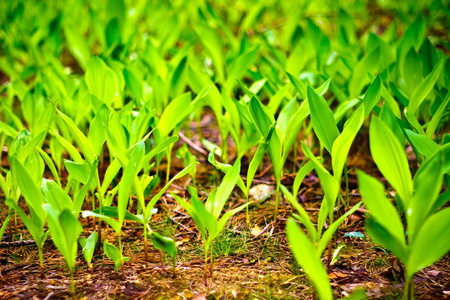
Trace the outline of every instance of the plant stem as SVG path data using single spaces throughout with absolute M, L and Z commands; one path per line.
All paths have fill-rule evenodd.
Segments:
M 70 268 L 70 272 L 71 288 L 72 298 L 75 299 L 75 292 L 74 277 L 74 272 L 72 268 Z
M 144 226 L 144 258 L 147 263 L 148 259 L 148 254 L 147 237 L 147 229 L 145 225 Z
M 327 262 L 327 271 L 330 272 L 332 256 L 332 241 L 331 238 L 328 245 Z
M 410 276 L 407 275 L 404 292 L 402 299 L 405 300 L 413 300 L 414 298 L 414 279 L 413 281 L 414 275 Z
M 166 153 L 167 157 L 167 161 L 166 176 L 166 183 L 169 182 L 170 173 L 171 163 L 172 146 L 172 145 L 168 147 L 167 154 Z
M 276 185 L 276 196 L 275 201 L 274 218 L 274 227 L 276 226 L 278 214 L 279 200 L 280 194 L 280 190 L 281 180 L 277 180 Z
M 246 224 L 248 228 L 250 225 L 249 213 L 248 206 L 246 206 Z M 249 201 L 249 191 L 247 190 L 245 194 L 246 198 L 246 203 L 250 202 Z
M 38 250 L 40 266 L 40 275 L 41 279 L 44 279 L 45 277 L 44 271 L 43 256 L 43 245 L 38 245 Z
M 345 206 L 346 210 L 348 209 L 350 204 L 349 194 L 349 190 L 348 173 L 348 166 L 346 162 L 344 166 L 345 168 L 344 170 L 345 174 L 346 190 L 345 188 L 346 196 L 346 204 Z
M 122 279 L 124 280 L 126 279 L 126 275 L 124 270 L 124 266 L 123 253 L 121 241 L 121 234 L 119 231 L 118 236 L 118 242 L 120 254 L 121 265 Z

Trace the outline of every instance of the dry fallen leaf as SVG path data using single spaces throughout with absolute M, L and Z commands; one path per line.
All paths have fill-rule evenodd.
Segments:
M 206 298 L 205 294 L 202 293 L 194 295 L 193 300 L 206 300 Z
M 253 187 L 249 190 L 249 196 L 253 199 L 258 201 L 262 201 L 268 198 L 274 191 L 274 190 L 273 186 L 268 185 L 264 184 L 260 184 Z
M 430 270 L 426 272 L 427 275 L 434 276 L 434 277 L 439 275 L 440 273 L 440 271 L 434 270 Z

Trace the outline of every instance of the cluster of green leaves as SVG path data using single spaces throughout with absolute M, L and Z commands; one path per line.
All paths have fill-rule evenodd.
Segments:
M 361 204 L 350 207 L 347 189 L 345 198 L 341 190 L 348 178 L 347 157 L 360 131 L 365 132 L 370 118 L 370 140 L 371 154 L 378 167 L 397 193 L 396 208 L 383 196 L 384 188 L 367 174 L 359 173 L 362 196 L 371 214 L 366 224 L 369 235 L 400 258 L 408 268 L 406 296 L 413 297 L 412 277 L 420 269 L 432 263 L 449 249 L 437 243 L 429 260 L 420 260 L 421 246 L 425 241 L 421 229 L 440 222 L 447 214 L 448 192 L 440 193 L 442 185 L 447 189 L 450 185 L 448 143 L 450 64 L 447 41 L 433 34 L 445 31 L 446 3 L 441 0 L 412 2 L 366 1 L 238 1 L 135 1 L 113 0 L 52 2 L 21 0 L 0 2 L 0 82 L 7 82 L 0 86 L 0 145 L 7 148 L 10 169 L 1 169 L 0 185 L 9 212 L 0 229 L 1 236 L 17 213 L 37 243 L 43 277 L 43 246 L 49 232 L 64 258 L 73 277 L 77 238 L 83 233 L 78 216 L 98 218 L 97 232 L 78 240 L 90 268 L 95 246 L 103 245 L 104 252 L 125 275 L 121 229 L 128 221 L 143 227 L 144 251 L 147 260 L 147 238 L 158 249 L 171 255 L 174 268 L 177 251 L 174 241 L 152 230 L 150 223 L 156 204 L 174 181 L 189 174 L 195 176 L 197 158 L 185 146 L 178 151 L 185 168 L 171 178 L 172 151 L 182 129 L 190 138 L 192 121 L 199 125 L 205 111 L 214 114 L 220 136 L 207 140 L 198 129 L 196 138 L 212 152 L 207 160 L 226 175 L 218 188 L 210 192 L 204 206 L 195 187 L 188 187 L 192 203 L 173 195 L 192 217 L 199 228 L 205 247 L 205 278 L 207 274 L 207 259 L 213 242 L 234 214 L 246 207 L 249 225 L 249 192 L 260 163 L 270 161 L 276 184 L 274 215 L 276 224 L 281 191 L 298 213 L 287 223 L 287 236 L 294 255 L 315 286 L 320 297 L 326 299 L 333 295 L 320 259 L 328 243 L 328 268 L 331 260 L 332 236 L 344 219 Z M 296 199 L 303 179 L 314 170 L 318 174 L 324 194 L 317 225 Z M 245 196 L 247 203 L 220 215 L 236 184 Z M 406 143 L 411 146 L 420 165 L 413 181 L 404 156 Z M 300 151 L 306 158 L 298 170 L 291 192 L 280 183 L 285 172 L 295 172 Z M 102 240 L 103 221 L 117 233 L 117 243 Z M 154 194 L 153 190 L 160 182 L 160 165 L 164 159 L 167 163 L 164 185 Z M 248 170 L 241 170 L 241 161 L 249 161 Z M 392 19 L 381 18 L 388 11 Z M 304 224 L 307 234 L 296 223 Z M 68 172 L 67 182 L 60 178 Z M 433 200 L 424 202 L 424 194 Z M 331 165 L 323 165 L 330 157 Z M 398 216 L 386 219 L 386 214 Z

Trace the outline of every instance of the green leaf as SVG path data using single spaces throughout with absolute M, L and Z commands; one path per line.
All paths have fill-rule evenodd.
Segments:
M 88 139 L 92 145 L 93 150 L 96 155 L 100 156 L 103 150 L 103 145 L 106 139 L 106 135 L 105 130 L 108 125 L 109 115 L 109 110 L 106 105 L 102 105 L 97 111 L 90 125 L 89 130 L 89 134 Z
M 397 192 L 402 200 L 405 208 L 407 206 L 412 196 L 413 187 L 407 159 L 403 149 L 398 140 L 386 124 L 377 117 L 373 116 L 370 126 L 370 147 L 372 156 L 378 168 L 385 177 Z
M 94 159 L 94 150 L 91 144 L 87 138 L 86 137 L 75 124 L 71 118 L 70 118 L 59 110 L 57 108 L 57 112 L 61 118 L 63 120 L 70 131 L 78 146 L 89 163 L 92 164 Z
M 335 123 L 333 114 L 327 103 L 323 97 L 318 94 L 308 85 L 307 91 L 310 110 L 311 119 L 313 126 L 314 131 L 320 141 L 330 154 L 332 153 L 332 147 L 334 142 L 339 135 L 339 131 Z
M 254 97 L 252 97 L 250 101 L 250 105 L 249 105 L 251 116 L 252 116 L 253 122 L 256 126 L 260 134 L 260 136 L 264 137 L 266 132 L 268 132 L 268 131 L 270 127 L 274 122 L 273 118 L 269 117 L 271 115 L 266 111 L 267 109 L 263 106 L 259 100 Z
M 97 213 L 90 211 L 83 211 L 82 216 L 83 218 L 90 217 L 95 217 L 100 218 L 110 225 L 115 231 L 118 235 L 120 233 L 121 229 L 121 224 L 110 217 Z
M 338 219 L 331 223 L 327 230 L 325 232 L 320 239 L 317 248 L 317 252 L 321 255 L 329 243 L 334 234 L 338 229 L 341 223 L 348 217 L 352 214 L 360 207 L 361 203 L 361 202 L 354 206 L 348 211 Z
M 116 271 L 118 271 L 122 264 L 122 254 L 120 250 L 114 245 L 110 243 L 108 243 L 108 240 L 105 240 L 103 244 L 103 248 L 104 252 L 108 257 L 109 258 L 114 261 L 114 267 Z
M 143 141 L 140 141 L 134 149 L 127 165 L 124 169 L 123 174 L 121 180 L 119 184 L 118 209 L 119 217 L 119 225 L 123 223 L 129 200 L 132 186 L 139 172 L 142 168 L 142 163 L 144 158 L 145 150 L 145 146 Z
M 413 274 L 422 269 L 432 264 L 442 257 L 450 251 L 450 208 L 445 208 L 428 218 L 420 228 L 415 239 L 410 245 L 411 249 L 410 257 L 406 265 L 408 273 Z
M 413 180 L 414 190 L 415 191 L 408 208 L 406 211 L 409 241 L 414 240 L 416 232 L 420 229 L 424 220 L 432 213 L 431 209 L 438 197 L 442 186 L 443 177 L 440 151 L 436 155 L 429 158 L 426 163 L 423 163 L 415 175 Z
M 316 250 L 307 237 L 296 224 L 294 220 L 290 219 L 287 223 L 286 228 L 286 232 L 288 240 L 295 258 L 312 282 L 318 294 L 320 299 L 333 299 L 331 286 L 326 272 L 323 266 L 320 258 Z
M 426 157 L 430 156 L 432 154 L 439 149 L 439 145 L 432 140 L 432 139 L 425 135 L 418 134 L 410 130 L 406 129 L 405 128 L 405 132 L 408 138 L 411 143 L 420 153 Z
M 290 193 L 287 188 L 283 185 L 281 185 L 281 189 L 286 198 L 295 209 L 296 209 L 300 216 L 300 220 L 306 228 L 308 232 L 309 236 L 310 241 L 311 240 L 312 244 L 315 244 L 318 238 L 318 235 L 313 223 L 312 222 L 308 214 L 304 208 L 299 204 L 293 194 Z
M 347 157 L 350 150 L 352 144 L 356 136 L 364 122 L 364 115 L 365 106 L 360 106 L 352 115 L 346 123 L 342 132 L 336 139 L 333 144 L 332 149 L 332 162 L 333 174 L 337 182 L 341 182 L 342 174 L 344 166 L 347 161 Z
M 404 229 L 398 213 L 393 205 L 385 196 L 385 190 L 382 184 L 374 178 L 359 170 L 358 175 L 359 188 L 364 201 L 373 216 L 368 223 L 369 226 L 373 235 L 369 232 L 372 238 L 378 242 L 383 244 L 390 250 L 394 252 L 403 262 L 406 257 L 406 243 L 404 233 Z
M 364 119 L 366 119 L 371 112 L 373 108 L 377 105 L 380 99 L 382 90 L 382 85 L 380 77 L 381 76 L 377 76 L 367 90 L 363 101 L 364 105 Z
M 214 198 L 214 202 L 211 203 L 209 197 L 205 207 L 217 218 L 218 218 L 221 213 L 223 208 L 235 186 L 239 177 L 240 169 L 241 166 L 240 159 L 237 159 L 230 171 L 226 173 L 220 185 Z
M 70 269 L 73 269 L 74 264 L 75 264 L 77 248 L 77 241 L 79 237 L 83 230 L 81 225 L 77 218 L 73 215 L 71 211 L 64 209 L 59 215 L 59 222 L 64 233 L 66 248 L 67 248 L 66 261 Z M 51 238 L 54 238 L 53 234 Z
M 191 100 L 191 96 L 189 92 L 179 96 L 170 102 L 170 104 L 165 108 L 163 113 L 158 124 L 158 128 L 160 132 L 163 137 L 167 136 L 175 127 L 178 124 L 182 121 L 187 117 L 188 110 Z
M 166 184 L 156 195 L 152 197 L 151 201 L 147 204 L 145 211 L 145 217 L 144 222 L 148 222 L 149 221 L 150 213 L 153 208 L 155 204 L 171 185 L 174 181 L 190 173 L 196 167 L 198 163 L 194 162 L 186 167 L 178 173 L 168 182 Z
M 447 91 L 447 94 L 445 98 L 439 106 L 435 113 L 433 115 L 427 127 L 426 134 L 428 137 L 432 138 L 439 124 L 442 120 L 442 117 L 445 111 L 448 106 L 450 99 L 450 91 Z
M 254 202 L 248 202 L 240 206 L 225 213 L 221 218 L 217 224 L 217 227 L 215 231 L 211 231 L 207 243 L 211 244 L 214 239 L 222 232 L 225 226 L 231 217 L 235 215 L 237 212 L 241 211 L 249 205 L 253 203 Z
M 80 244 L 82 247 L 82 252 L 85 259 L 88 265 L 88 267 L 92 269 L 92 263 L 91 263 L 93 256 L 95 250 L 98 242 L 98 236 L 97 231 L 94 230 L 91 234 L 87 239 L 85 239 L 84 245 L 82 245 L 81 238 L 79 240 Z
M 64 209 L 72 210 L 73 206 L 73 203 L 71 199 L 64 191 L 61 187 L 56 184 L 53 180 L 49 180 L 43 179 L 41 186 L 41 189 L 44 195 L 46 202 L 52 205 L 53 209 L 61 213 Z
M 88 181 L 91 168 L 90 167 L 88 163 L 89 162 L 79 163 L 65 159 L 64 160 L 64 165 L 66 169 L 73 178 L 78 181 L 84 184 Z
M 106 64 L 103 60 L 98 57 L 92 57 L 87 68 L 85 76 L 86 85 L 88 86 L 89 92 L 105 103 L 110 106 L 115 98 L 119 95 L 119 85 L 118 80 L 114 71 L 109 67 Z
M 437 64 L 429 75 L 422 81 L 420 85 L 417 86 L 412 95 L 408 107 L 408 111 L 414 114 L 421 104 L 432 90 L 435 84 L 439 78 L 441 74 L 444 65 L 445 59 L 441 59 L 438 64 Z
M 173 239 L 172 239 L 168 237 L 161 236 L 158 232 L 153 232 L 150 234 L 150 238 L 153 244 L 156 249 L 161 250 L 167 253 L 174 259 L 176 258 L 177 252 L 177 247 Z
M 31 177 L 27 169 L 23 165 L 22 163 L 17 160 L 18 159 L 13 156 L 11 164 L 12 171 L 20 189 L 20 190 L 26 201 L 28 206 L 34 211 L 44 224 L 45 216 L 45 212 L 42 206 L 45 202 L 45 198 L 40 189 L 35 182 Z
M 102 207 L 101 211 L 103 215 L 109 217 L 117 219 L 119 218 L 119 208 L 117 207 L 112 206 L 108 206 L 106 207 Z M 127 210 L 126 212 L 125 210 L 124 220 L 131 221 L 141 224 L 144 224 L 143 219 L 139 216 L 135 215 L 131 213 Z M 100 213 L 100 209 L 97 209 L 92 212 L 96 213 Z

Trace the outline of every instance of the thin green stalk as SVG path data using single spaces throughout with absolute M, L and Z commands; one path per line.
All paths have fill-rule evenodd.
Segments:
M 170 174 L 171 162 L 172 146 L 171 144 L 168 148 L 167 153 L 167 160 L 166 177 L 166 183 L 169 182 Z
M 40 275 L 41 279 L 44 279 L 45 277 L 44 271 L 43 254 L 43 245 L 39 245 L 38 248 L 39 259 L 40 265 Z
M 274 218 L 274 226 L 276 226 L 278 214 L 279 201 L 280 195 L 280 190 L 281 180 L 277 180 L 276 187 L 276 197 L 275 201 Z
M 148 253 L 147 236 L 147 226 L 144 226 L 144 258 L 147 263 L 148 260 Z
M 406 280 L 404 293 L 402 299 L 407 300 L 413 300 L 414 298 L 414 279 L 413 281 L 414 276 L 408 276 L 407 274 L 407 278 Z
M 74 272 L 73 268 L 68 268 L 70 269 L 70 273 L 71 287 L 72 298 L 75 299 L 75 291 L 74 276 Z
M 246 208 L 246 224 L 249 228 L 250 225 L 249 212 L 248 205 Z M 249 197 L 248 193 L 249 195 L 248 189 L 245 194 L 246 198 L 246 203 L 250 202 L 249 201 Z
M 118 243 L 119 249 L 121 256 L 120 255 L 121 265 L 122 279 L 125 280 L 126 278 L 126 277 L 125 273 L 124 268 L 123 251 L 121 241 L 121 234 L 119 231 L 118 238 Z
M 349 190 L 348 173 L 348 167 L 347 163 L 345 163 L 344 167 L 346 187 L 345 193 L 346 191 L 346 204 L 345 206 L 346 210 L 348 209 L 350 204 L 349 194 Z

